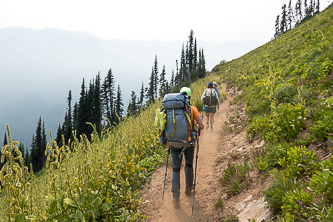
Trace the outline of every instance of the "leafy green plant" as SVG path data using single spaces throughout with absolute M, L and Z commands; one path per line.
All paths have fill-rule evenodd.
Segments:
M 295 189 L 287 191 L 287 192 L 282 198 L 283 203 L 282 210 L 283 214 L 289 213 L 293 215 L 297 215 L 300 218 L 306 219 L 310 216 L 306 209 L 310 207 L 312 203 L 313 197 L 312 193 L 300 186 L 301 187 L 296 187 Z
M 283 200 L 284 195 L 290 190 L 292 190 L 299 186 L 299 182 L 295 181 L 291 176 L 290 178 L 287 171 L 279 171 L 275 169 L 271 170 L 271 174 L 273 178 L 269 187 L 267 190 L 263 191 L 263 193 L 268 204 L 268 208 L 277 214 L 282 212 Z
M 333 107 L 333 97 L 324 98 L 320 104 L 320 111 L 317 112 L 314 123 L 310 126 L 310 130 L 315 136 L 317 138 L 320 140 L 333 139 L 333 111 L 332 113 Z
M 298 177 L 304 175 L 312 175 L 313 172 L 318 168 L 317 165 L 318 160 L 314 152 L 310 150 L 307 150 L 306 147 L 302 146 L 293 146 L 295 147 L 290 147 L 290 149 L 286 150 L 286 156 L 282 158 L 279 159 L 279 164 L 283 167 L 288 167 L 289 173 L 295 177 Z
M 286 104 L 282 104 L 276 107 L 272 108 L 272 113 L 270 116 L 258 117 L 254 118 L 252 124 L 246 129 L 247 137 L 249 141 L 253 140 L 256 133 L 260 133 L 260 136 L 264 138 L 270 142 L 289 141 L 296 137 L 304 129 L 306 120 L 305 113 L 305 109 L 303 105 L 299 104 L 292 105 L 288 103 Z
M 238 216 L 232 214 L 228 214 L 225 219 L 224 221 L 227 222 L 239 222 L 239 220 Z
M 223 200 L 221 199 L 220 198 L 216 204 L 214 204 L 214 207 L 215 209 L 219 208 L 223 208 Z
M 333 163 L 331 158 L 320 163 L 320 170 L 316 171 L 313 175 L 309 184 L 309 186 L 316 196 L 320 196 L 325 203 L 333 203 Z
M 229 162 L 227 167 L 224 171 L 222 176 L 219 180 L 220 183 L 225 186 L 224 192 L 228 194 L 229 196 L 233 196 L 239 194 L 243 189 L 247 189 L 249 187 L 250 183 L 250 178 L 249 173 L 250 167 L 248 164 L 248 157 L 246 157 L 245 156 L 243 165 L 239 166 L 235 164 L 233 164 Z
M 273 97 L 276 101 L 278 103 L 290 103 L 294 102 L 295 95 L 296 97 L 297 95 L 297 88 L 294 86 L 290 84 L 289 85 L 285 85 L 279 88 L 277 88 L 273 95 Z
M 224 125 L 223 127 L 223 131 L 227 133 L 232 133 L 233 131 L 232 127 L 228 126 L 229 125 Z
M 0 171 L 0 180 L 1 184 L 0 189 L 4 186 L 5 194 L 4 199 L 6 203 L 3 210 L 4 215 L 2 215 L 6 220 L 10 221 L 13 216 L 20 218 L 24 218 L 26 214 L 26 208 L 28 205 L 27 200 L 29 195 L 25 192 L 27 188 L 25 185 L 29 179 L 29 175 L 28 168 L 24 165 L 24 161 L 22 155 L 17 146 L 20 143 L 12 140 L 9 126 L 7 125 L 8 144 L 3 146 L 1 152 L 1 162 L 3 165 Z

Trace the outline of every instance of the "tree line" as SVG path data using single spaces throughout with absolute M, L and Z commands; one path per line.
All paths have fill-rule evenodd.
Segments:
M 303 5 L 301 0 L 297 0 L 297 1 L 294 8 L 292 6 L 291 0 L 290 0 L 288 6 L 285 4 L 282 5 L 282 11 L 281 15 L 282 16 L 278 15 L 275 22 L 275 31 L 274 38 L 276 38 L 281 35 L 295 27 L 296 27 L 306 20 L 310 18 L 316 14 L 319 13 L 320 7 L 320 0 L 314 1 L 316 0 L 304 0 Z
M 168 93 L 178 91 L 184 85 L 190 85 L 193 81 L 206 76 L 204 49 L 198 49 L 196 40 L 191 29 L 186 46 L 183 43 L 181 54 L 180 65 L 176 59 L 176 70 L 172 70 L 170 82 L 166 78 L 166 70 L 164 65 L 161 72 L 159 72 L 157 55 L 155 55 L 155 59 L 153 64 L 148 86 L 146 88 L 143 81 L 139 96 L 132 90 L 131 97 L 126 112 L 125 111 L 120 85 L 116 85 L 114 76 L 110 67 L 104 79 L 101 79 L 100 73 L 86 85 L 85 79 L 82 81 L 79 100 L 73 104 L 72 93 L 70 89 L 67 99 L 67 106 L 63 123 L 58 126 L 55 140 L 59 147 L 63 145 L 69 145 L 74 139 L 75 135 L 79 140 L 81 135 L 86 135 L 89 140 L 93 129 L 88 123 L 93 124 L 98 133 L 105 127 L 112 127 L 117 125 L 125 118 L 133 115 L 137 115 L 151 103 Z M 26 167 L 31 165 L 35 173 L 43 168 L 46 160 L 45 153 L 47 142 L 44 120 L 40 117 L 34 134 L 33 134 L 30 152 L 22 143 L 19 148 L 24 158 Z M 7 144 L 7 136 L 5 132 L 3 145 Z

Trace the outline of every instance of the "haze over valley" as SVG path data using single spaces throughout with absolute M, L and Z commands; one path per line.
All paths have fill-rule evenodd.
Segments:
M 84 77 L 86 85 L 99 74 L 103 80 L 110 68 L 114 76 L 116 86 L 120 85 L 123 97 L 124 109 L 126 111 L 132 89 L 138 96 L 142 83 L 147 87 L 155 57 L 157 54 L 159 73 L 165 64 L 167 80 L 170 81 L 172 70 L 176 70 L 176 60 L 180 60 L 182 45 L 189 41 L 185 35 L 183 42 L 137 41 L 113 40 L 108 41 L 84 32 L 66 31 L 55 29 L 36 30 L 28 28 L 7 28 L 0 30 L 0 77 L 1 81 L 0 90 L 0 134 L 3 138 L 6 131 L 6 124 L 9 124 L 13 139 L 21 142 L 29 148 L 40 115 L 45 122 L 45 127 L 47 134 L 50 128 L 55 135 L 59 123 L 63 123 L 67 105 L 66 100 L 69 90 L 72 90 L 73 102 L 78 101 L 81 84 Z M 206 62 L 206 70 L 210 70 L 223 59 L 229 61 L 241 56 L 263 44 L 263 42 L 255 42 L 214 44 L 197 40 L 198 48 L 203 48 Z

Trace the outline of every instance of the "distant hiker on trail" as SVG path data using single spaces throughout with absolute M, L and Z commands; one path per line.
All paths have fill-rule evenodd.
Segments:
M 172 187 L 171 191 L 173 194 L 173 200 L 174 208 L 179 208 L 180 204 L 179 205 L 180 191 L 180 173 L 182 161 L 182 155 L 180 159 L 180 157 L 182 150 L 181 148 L 174 148 L 171 144 L 170 146 L 171 154 L 173 162 L 172 165 L 173 170 L 172 177 Z M 190 195 L 193 188 L 193 166 L 194 150 L 195 148 L 193 144 L 191 144 L 183 151 L 185 155 L 185 176 L 186 186 L 185 193 L 187 196 Z M 200 130 L 204 129 L 204 124 L 203 124 L 198 110 L 195 106 L 191 105 L 190 107 L 191 117 L 191 123 L 193 127 L 196 121 Z M 183 87 L 179 92 L 185 95 L 190 99 L 191 97 L 191 89 L 187 87 Z
M 217 87 L 217 83 L 215 82 L 213 82 L 213 85 L 217 93 L 219 99 L 220 101 L 220 95 L 219 91 Z
M 201 100 L 202 100 L 204 105 L 204 109 L 206 120 L 206 127 L 209 128 L 209 124 L 211 130 L 213 129 L 214 121 L 214 115 L 216 112 L 216 106 L 219 110 L 219 103 L 220 105 L 219 96 L 212 82 L 209 82 L 208 84 L 208 88 L 206 88 L 202 95 Z

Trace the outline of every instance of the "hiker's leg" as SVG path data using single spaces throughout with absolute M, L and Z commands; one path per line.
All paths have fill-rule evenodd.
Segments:
M 209 116 L 208 107 L 204 106 L 205 117 L 206 121 L 206 126 L 208 129 L 209 125 Z
M 206 126 L 209 127 L 210 113 L 207 113 L 205 114 L 206 118 Z
M 172 159 L 173 161 L 172 166 L 173 170 L 172 177 L 172 186 L 171 191 L 173 194 L 173 199 L 179 199 L 180 195 L 180 173 L 182 158 L 179 158 L 179 154 L 181 153 L 181 149 L 176 149 L 172 147 L 170 147 Z
M 193 185 L 193 165 L 194 151 L 194 147 L 188 147 L 185 151 L 185 173 L 186 187 L 192 187 Z
M 213 128 L 214 122 L 214 114 L 216 113 L 210 113 L 210 118 L 209 116 L 210 120 L 210 127 Z

